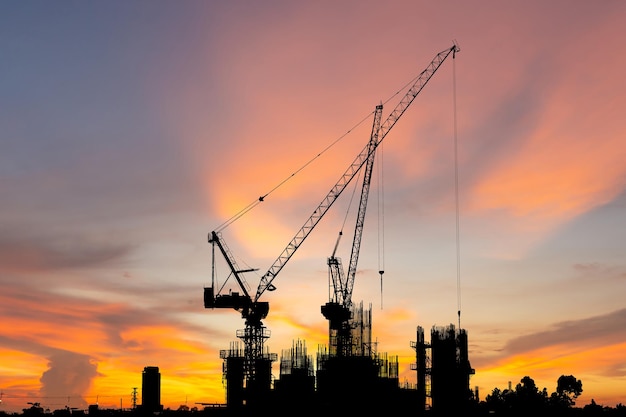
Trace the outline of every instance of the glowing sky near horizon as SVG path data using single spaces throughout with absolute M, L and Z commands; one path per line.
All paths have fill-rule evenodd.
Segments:
M 481 398 L 527 376 L 553 393 L 559 375 L 573 375 L 584 383 L 577 405 L 626 403 L 626 259 L 626 124 L 622 115 L 626 105 L 626 59 L 620 51 L 625 34 L 626 3 L 619 1 L 387 1 L 121 1 L 93 2 L 30 0 L 0 3 L 0 231 L 0 372 L 1 410 L 20 411 L 30 400 L 53 409 L 98 403 L 104 407 L 128 407 L 144 366 L 159 366 L 162 376 L 162 403 L 167 407 L 225 400 L 219 349 L 227 349 L 244 323 L 236 311 L 204 310 L 201 291 L 211 282 L 211 249 L 206 235 L 251 202 L 271 190 L 345 133 L 345 137 L 222 233 L 240 263 L 260 270 L 247 276 L 253 292 L 263 274 L 367 142 L 371 126 L 370 112 L 420 73 L 436 55 L 457 41 L 462 51 L 446 61 L 389 134 L 380 150 L 370 197 L 353 300 L 372 306 L 377 351 L 399 356 L 401 380 L 415 383 L 413 342 L 417 327 L 456 325 L 458 308 L 470 342 L 471 386 L 479 388 Z M 267 345 L 278 354 L 296 339 L 305 340 L 310 354 L 327 341 L 327 324 L 319 310 L 328 299 L 327 257 L 331 254 L 347 205 L 348 188 L 275 280 L 277 291 L 263 295 L 272 307 L 265 323 L 272 333 Z M 456 260 L 454 131 L 458 143 L 460 264 Z M 347 265 L 353 226 L 349 222 L 338 253 Z M 383 119 L 396 103 L 385 104 Z M 379 270 L 385 269 L 382 295 Z

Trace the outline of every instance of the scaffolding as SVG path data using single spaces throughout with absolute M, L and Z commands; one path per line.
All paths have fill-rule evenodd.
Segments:
M 314 362 L 312 356 L 308 355 L 305 342 L 299 340 L 292 343 L 291 349 L 281 351 L 280 368 L 280 375 L 279 379 L 275 381 L 275 398 L 279 404 L 288 409 L 295 407 L 313 403 L 315 392 L 315 385 Z

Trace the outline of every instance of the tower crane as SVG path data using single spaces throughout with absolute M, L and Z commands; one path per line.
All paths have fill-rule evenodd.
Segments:
M 419 93 L 450 54 L 454 55 L 460 50 L 455 42 L 452 46 L 437 54 L 427 67 L 421 72 L 407 92 L 385 121 L 381 124 L 382 104 L 376 107 L 372 134 L 367 144 L 311 214 L 260 280 L 254 297 L 248 290 L 243 274 L 253 269 L 239 269 L 234 257 L 224 241 L 221 232 L 211 231 L 207 237 L 213 248 L 213 258 L 215 263 L 215 248 L 218 248 L 225 260 L 241 292 L 230 292 L 223 295 L 219 289 L 216 294 L 214 279 L 211 287 L 204 287 L 204 308 L 230 308 L 239 312 L 245 321 L 245 329 L 237 331 L 237 337 L 244 342 L 244 373 L 247 386 L 253 386 L 256 376 L 255 363 L 263 358 L 265 340 L 270 337 L 270 331 L 262 324 L 269 312 L 269 302 L 259 300 L 265 292 L 276 290 L 273 282 L 284 267 L 343 191 L 365 164 L 366 174 L 362 189 L 361 200 L 353 244 L 349 270 L 346 277 L 336 278 L 334 299 L 322 307 L 324 314 L 331 322 L 331 326 L 340 329 L 348 322 L 352 291 L 354 282 L 372 167 L 376 149 Z
M 380 125 L 380 118 L 382 111 L 382 105 L 377 106 L 370 140 L 368 144 L 368 154 L 365 165 L 365 169 L 351 253 L 347 276 L 344 272 L 341 259 L 335 256 L 342 233 L 340 232 L 332 254 L 328 259 L 329 273 L 334 293 L 330 301 L 321 307 L 321 312 L 329 322 L 329 330 L 332 349 L 337 356 L 348 356 L 352 354 L 353 350 L 351 322 L 352 294 L 354 286 L 370 186 L 375 155 L 377 147 L 407 108 L 436 70 L 450 53 L 454 54 L 460 50 L 456 44 L 449 49 L 438 54 L 397 106 L 384 122 Z

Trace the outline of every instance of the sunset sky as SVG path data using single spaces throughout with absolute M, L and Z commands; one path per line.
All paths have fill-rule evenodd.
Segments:
M 353 298 L 371 308 L 377 351 L 399 356 L 401 382 L 415 383 L 413 340 L 420 325 L 429 337 L 432 326 L 460 325 L 468 332 L 473 388 L 478 386 L 480 398 L 530 376 L 539 388 L 554 392 L 559 375 L 573 375 L 584 383 L 576 406 L 626 404 L 626 110 L 625 1 L 351 1 L 38 1 L 0 2 L 0 411 L 20 411 L 34 401 L 49 409 L 69 407 L 130 407 L 134 387 L 141 404 L 141 374 L 145 365 L 161 368 L 163 406 L 226 401 L 219 350 L 228 348 L 245 322 L 235 310 L 205 310 L 202 288 L 211 285 L 212 255 L 207 235 L 263 194 L 265 200 L 221 232 L 241 267 L 259 268 L 245 276 L 253 295 L 260 279 L 369 140 L 374 107 L 383 101 L 385 119 L 403 93 L 395 94 L 422 72 L 437 54 L 458 42 L 460 53 L 448 58 L 387 136 L 377 154 Z M 276 291 L 263 293 L 271 308 L 264 325 L 273 333 L 266 346 L 279 355 L 296 340 L 305 340 L 310 355 L 327 342 L 327 323 L 319 309 L 328 299 L 327 257 L 331 254 L 353 192 L 350 185 L 275 279 Z M 349 215 L 337 254 L 348 264 L 354 221 Z M 222 285 L 228 271 L 218 268 L 216 277 Z

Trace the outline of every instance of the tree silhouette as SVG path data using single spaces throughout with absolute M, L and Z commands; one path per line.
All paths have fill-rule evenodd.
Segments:
M 558 378 L 557 384 L 557 388 L 556 393 L 560 396 L 566 398 L 569 405 L 572 406 L 575 404 L 575 400 L 580 396 L 583 391 L 582 385 L 582 381 L 577 379 L 572 375 L 567 376 L 563 375 Z
M 569 409 L 575 405 L 575 401 L 582 392 L 582 382 L 578 380 L 572 375 L 561 375 L 557 381 L 557 387 L 555 392 L 550 396 L 550 404 L 553 409 L 559 410 Z
M 524 376 L 515 387 L 515 389 L 508 389 L 502 390 L 495 388 L 486 398 L 484 403 L 490 411 L 496 414 L 511 416 L 524 415 L 529 415 L 534 412 L 537 413 L 548 412 L 552 415 L 564 415 L 571 410 L 575 403 L 575 401 L 582 392 L 582 382 L 578 380 L 572 375 L 563 375 L 558 378 L 556 391 L 549 396 L 546 388 L 539 390 L 534 380 L 528 376 Z
M 547 393 L 546 389 L 540 391 L 536 385 L 534 380 L 528 376 L 526 376 L 521 379 L 520 383 L 516 385 L 513 408 L 516 410 L 523 412 L 531 411 L 540 411 L 544 409 L 547 403 Z

